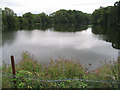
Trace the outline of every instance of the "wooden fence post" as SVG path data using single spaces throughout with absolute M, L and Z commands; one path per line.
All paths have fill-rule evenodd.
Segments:
M 13 79 L 17 78 L 16 77 L 15 75 L 16 75 L 15 69 L 14 56 L 12 54 L 11 59 L 12 69 L 13 75 Z M 14 88 L 18 89 L 17 88 L 16 83 L 16 80 L 14 80 Z

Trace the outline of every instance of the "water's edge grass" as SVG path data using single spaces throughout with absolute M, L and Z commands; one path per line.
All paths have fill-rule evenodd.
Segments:
M 95 70 L 91 71 L 89 71 L 87 67 L 83 67 L 83 65 L 78 62 L 67 60 L 60 58 L 57 60 L 51 60 L 48 65 L 41 64 L 34 59 L 34 57 L 27 52 L 24 52 L 20 61 L 18 64 L 16 64 L 16 86 L 19 88 L 109 88 L 107 87 L 114 88 L 118 88 L 118 87 L 120 84 L 116 83 L 97 82 L 95 82 L 85 81 L 85 80 L 103 81 L 114 82 L 118 81 L 118 62 L 108 62 L 102 63 L 101 67 L 99 67 Z M 14 86 L 13 81 L 14 81 L 10 75 L 12 75 L 12 70 L 11 65 L 3 63 L 2 68 L 2 75 L 3 73 L 2 80 L 2 88 L 13 88 Z M 84 81 L 78 80 L 77 79 L 83 79 Z M 62 80 L 57 82 L 56 81 L 53 80 Z M 69 80 L 71 79 L 76 79 L 76 80 Z M 43 80 L 45 81 L 40 81 Z M 50 81 L 51 80 L 53 81 Z

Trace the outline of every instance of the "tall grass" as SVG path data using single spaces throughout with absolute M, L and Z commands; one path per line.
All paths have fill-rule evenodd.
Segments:
M 56 82 L 47 82 L 47 80 L 54 80 L 73 79 L 81 79 L 86 80 L 84 79 L 91 80 L 98 80 L 96 81 L 103 80 L 108 80 L 112 82 L 118 80 L 118 63 L 116 62 L 107 62 L 101 63 L 102 65 L 95 70 L 91 71 L 88 71 L 88 69 L 78 62 L 73 61 L 71 60 L 67 60 L 60 58 L 57 60 L 51 60 L 48 65 L 45 65 L 38 62 L 34 58 L 34 57 L 27 52 L 22 53 L 22 57 L 19 63 L 16 64 L 16 75 L 17 87 L 20 88 L 99 88 L 109 88 L 107 87 L 117 88 L 118 86 L 118 84 L 99 82 L 82 81 L 76 80 L 77 81 L 71 80 L 62 81 Z M 10 75 L 12 75 L 12 70 L 10 65 L 8 64 L 3 63 L 2 70 L 3 75 L 5 75 L 2 78 L 2 87 L 5 88 L 11 88 L 14 86 L 12 77 L 7 76 Z M 43 80 L 45 81 L 40 81 Z

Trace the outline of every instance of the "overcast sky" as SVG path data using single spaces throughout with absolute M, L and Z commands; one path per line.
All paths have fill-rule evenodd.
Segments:
M 83 11 L 81 12 L 91 13 L 96 9 L 97 9 L 101 6 L 105 7 L 106 6 L 114 5 L 115 2 L 119 0 L 0 0 L 0 8 L 1 6 L 3 10 L 5 6 L 6 7 L 7 7 L 11 9 L 16 13 L 18 14 L 16 15 L 21 15 L 27 12 L 30 12 L 36 14 L 43 12 L 46 12 L 44 13 L 49 14 L 56 11 L 60 9 L 64 9 L 69 10 L 69 9 L 74 10 L 72 9 Z

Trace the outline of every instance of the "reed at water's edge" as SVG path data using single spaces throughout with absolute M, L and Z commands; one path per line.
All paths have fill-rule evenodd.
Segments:
M 57 60 L 51 60 L 48 65 L 45 65 L 38 62 L 34 59 L 34 57 L 27 52 L 22 53 L 22 57 L 19 63 L 15 65 L 16 73 L 16 77 L 17 87 L 20 88 L 109 88 L 107 87 L 116 88 L 118 87 L 118 83 L 108 83 L 110 82 L 114 82 L 118 81 L 118 75 L 119 71 L 118 66 L 119 68 L 118 62 L 114 61 L 101 63 L 100 68 L 99 66 L 96 70 L 90 71 L 88 71 L 88 68 L 83 66 L 80 62 L 76 62 L 71 60 L 67 60 L 60 58 Z M 10 75 L 12 75 L 12 70 L 11 65 L 3 63 L 2 68 L 2 74 L 3 72 L 2 81 L 2 87 L 5 88 L 9 88 L 14 87 L 12 76 L 10 79 Z M 93 82 L 95 81 L 106 81 L 104 82 Z M 76 80 L 78 79 L 83 79 L 84 81 Z M 62 80 L 64 81 L 59 81 L 57 82 L 54 80 Z M 70 79 L 74 79 L 75 80 L 70 80 Z M 86 81 L 87 80 L 92 80 L 90 81 Z M 43 80 L 45 81 L 40 81 Z M 50 81 L 51 80 L 53 81 Z M 107 81 L 109 82 L 106 82 Z

